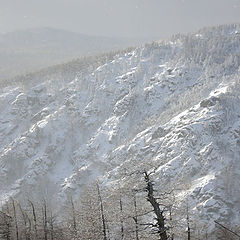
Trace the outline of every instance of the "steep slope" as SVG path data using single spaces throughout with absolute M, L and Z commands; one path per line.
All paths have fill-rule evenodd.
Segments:
M 42 196 L 49 194 L 63 200 L 66 195 L 79 192 L 84 185 L 99 178 L 108 184 L 119 182 L 123 175 L 141 169 L 155 170 L 154 179 L 159 189 L 177 186 L 179 189 L 176 194 L 177 205 L 184 205 L 188 199 L 191 212 L 195 218 L 200 218 L 203 228 L 213 229 L 213 220 L 230 221 L 233 225 L 238 223 L 240 170 L 239 152 L 240 136 L 239 80 L 240 46 L 239 25 L 231 25 L 201 30 L 196 34 L 172 37 L 171 41 L 149 44 L 126 53 L 116 55 L 113 60 L 102 63 L 95 69 L 89 68 L 77 74 L 75 79 L 69 82 L 45 81 L 31 88 L 3 88 L 0 98 L 1 123 L 0 136 L 0 191 L 1 201 L 6 201 L 10 195 L 20 196 L 38 194 Z

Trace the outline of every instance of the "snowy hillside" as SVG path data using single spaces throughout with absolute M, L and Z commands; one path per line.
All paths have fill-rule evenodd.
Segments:
M 0 104 L 0 201 L 6 201 L 9 196 L 27 197 L 37 193 L 42 196 L 52 194 L 54 198 L 64 200 L 66 195 L 80 192 L 83 186 L 99 178 L 108 185 L 123 184 L 122 178 L 137 170 L 155 170 L 153 177 L 157 188 L 167 190 L 173 187 L 177 187 L 176 195 L 177 205 L 182 206 L 188 201 L 191 214 L 195 219 L 200 219 L 201 227 L 213 229 L 215 219 L 223 223 L 230 221 L 232 226 L 239 223 L 240 194 L 238 189 L 240 182 L 240 68 L 240 25 L 231 25 L 200 30 L 197 34 L 184 36 L 180 35 L 174 36 L 171 40 L 149 44 L 135 49 L 127 53 L 117 54 L 113 59 L 102 62 L 96 67 L 77 72 L 75 78 L 67 82 L 63 79 L 47 81 L 42 77 L 36 86 L 30 88 L 25 86 L 1 89 Z

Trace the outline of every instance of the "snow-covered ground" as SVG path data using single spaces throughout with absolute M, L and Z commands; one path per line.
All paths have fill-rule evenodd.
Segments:
M 176 198 L 179 205 L 189 203 L 191 214 L 202 219 L 201 225 L 212 229 L 214 219 L 223 222 L 230 221 L 233 226 L 239 224 L 240 194 L 238 189 L 240 182 L 240 98 L 240 35 L 235 33 L 240 30 L 240 25 L 231 25 L 201 30 L 196 34 L 185 36 L 175 36 L 170 41 L 158 42 L 134 49 L 127 53 L 117 54 L 112 60 L 101 63 L 94 69 L 90 68 L 81 73 L 76 73 L 76 78 L 62 84 L 56 81 L 49 82 L 39 78 L 39 84 L 31 88 L 18 87 L 0 89 L 0 201 L 6 201 L 9 196 L 28 197 L 34 194 L 50 195 L 63 201 L 66 194 L 80 192 L 82 186 L 99 178 L 109 184 L 120 181 L 125 168 L 129 173 L 143 169 L 156 169 L 153 177 L 159 189 L 177 186 Z

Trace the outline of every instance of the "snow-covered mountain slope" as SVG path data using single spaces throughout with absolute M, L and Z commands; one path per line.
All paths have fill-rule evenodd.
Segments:
M 191 213 L 205 220 L 204 224 L 211 220 L 231 221 L 233 225 L 238 223 L 239 202 L 240 166 L 239 148 L 240 144 L 240 109 L 239 105 L 240 77 L 239 69 L 240 63 L 240 25 L 231 25 L 201 30 L 196 34 L 185 36 L 177 35 L 169 41 L 149 44 L 126 53 L 118 54 L 112 60 L 101 63 L 95 68 L 76 73 L 76 77 L 69 82 L 62 80 L 47 81 L 39 78 L 39 84 L 30 88 L 25 87 L 7 88 L 1 90 L 0 101 L 0 201 L 4 201 L 10 196 L 31 196 L 37 193 L 41 195 L 51 194 L 56 198 L 63 198 L 68 193 L 76 193 L 86 184 L 99 178 L 110 183 L 122 178 L 124 172 L 133 172 L 140 169 L 155 169 L 154 179 L 160 189 L 169 186 L 181 186 L 176 195 L 179 205 L 184 204 L 188 198 Z

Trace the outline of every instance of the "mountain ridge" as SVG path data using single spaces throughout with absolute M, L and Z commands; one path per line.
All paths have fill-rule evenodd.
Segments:
M 1 79 L 11 78 L 17 75 L 24 74 L 35 71 L 48 66 L 58 64 L 72 60 L 72 59 L 99 54 L 108 51 L 121 49 L 137 43 L 137 40 L 95 36 L 89 36 L 85 34 L 76 33 L 64 30 L 49 28 L 32 28 L 34 29 L 23 30 L 2 34 L 0 36 L 1 45 L 0 46 L 0 61 L 1 63 L 0 74 Z

